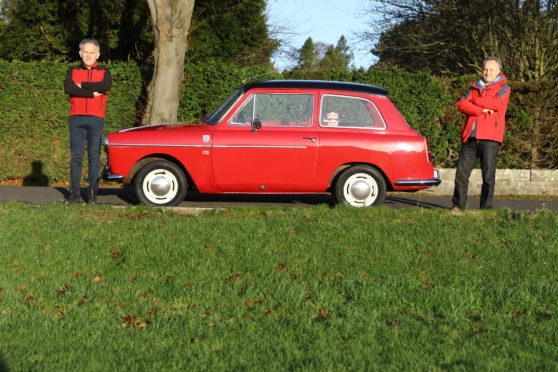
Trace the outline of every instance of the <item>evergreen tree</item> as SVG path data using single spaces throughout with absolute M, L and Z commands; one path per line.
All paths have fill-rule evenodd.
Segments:
M 266 5 L 265 0 L 197 0 L 195 6 L 191 31 L 190 44 L 187 54 L 187 61 L 195 63 L 204 61 L 210 58 L 215 58 L 233 62 L 241 67 L 269 63 L 272 53 L 279 47 L 279 42 L 270 37 L 265 13 Z
M 5 0 L 1 15 L 8 21 L 0 35 L 0 58 L 15 60 L 59 60 L 78 59 L 78 42 L 86 37 L 95 37 L 100 41 L 102 59 L 125 60 L 132 57 L 142 58 L 149 54 L 152 48 L 151 24 L 146 2 L 142 0 L 74 0 L 70 1 L 56 0 Z
M 102 60 L 125 60 L 132 59 L 142 62 L 150 62 L 153 49 L 153 34 L 151 18 L 146 0 L 1 0 L 0 5 L 0 59 L 19 60 L 58 60 L 62 61 L 79 59 L 77 47 L 80 40 L 86 37 L 94 37 L 100 41 Z M 278 46 L 278 42 L 269 36 L 265 14 L 266 2 L 262 0 L 198 0 L 195 4 L 186 59 L 190 63 L 202 62 L 210 58 L 215 58 L 233 62 L 240 66 L 268 63 L 271 55 Z
M 298 52 L 298 60 L 296 69 L 305 70 L 314 70 L 317 68 L 318 58 L 318 53 L 316 49 L 315 45 L 311 37 L 308 37 L 302 47 Z
M 349 66 L 353 57 L 347 45 L 347 42 L 343 34 L 338 41 L 337 45 L 335 47 L 329 46 L 324 57 L 320 62 L 320 68 L 333 70 L 340 71 L 345 71 L 349 70 Z

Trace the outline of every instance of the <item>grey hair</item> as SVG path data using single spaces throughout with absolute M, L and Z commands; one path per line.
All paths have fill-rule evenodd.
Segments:
M 501 65 L 501 61 L 498 57 L 494 56 L 487 56 L 482 63 L 482 67 L 484 68 L 485 64 L 489 61 L 493 61 L 497 62 L 499 68 L 501 71 L 502 63 Z
M 100 52 L 100 46 L 99 42 L 95 39 L 91 38 L 85 38 L 79 43 L 79 47 L 80 51 L 81 51 L 84 45 L 87 44 L 92 44 L 96 46 L 98 52 Z

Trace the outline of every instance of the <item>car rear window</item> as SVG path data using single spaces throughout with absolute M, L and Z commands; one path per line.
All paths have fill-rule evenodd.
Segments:
M 385 129 L 385 123 L 376 106 L 370 101 L 362 98 L 334 95 L 323 95 L 321 105 L 320 126 L 325 127 L 365 128 L 380 129 Z

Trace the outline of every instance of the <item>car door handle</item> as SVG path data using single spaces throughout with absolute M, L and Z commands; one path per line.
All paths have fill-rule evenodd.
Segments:
M 313 142 L 317 141 L 316 140 L 316 138 L 314 137 L 303 137 L 303 139 L 308 139 L 312 141 Z

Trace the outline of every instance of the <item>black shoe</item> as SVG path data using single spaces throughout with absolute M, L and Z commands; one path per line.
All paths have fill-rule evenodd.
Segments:
M 97 190 L 92 189 L 88 189 L 87 192 L 87 203 L 91 205 L 96 205 L 97 203 Z
M 81 198 L 79 194 L 79 193 L 70 192 L 69 196 L 66 198 L 64 203 L 66 204 L 70 204 L 81 203 Z

